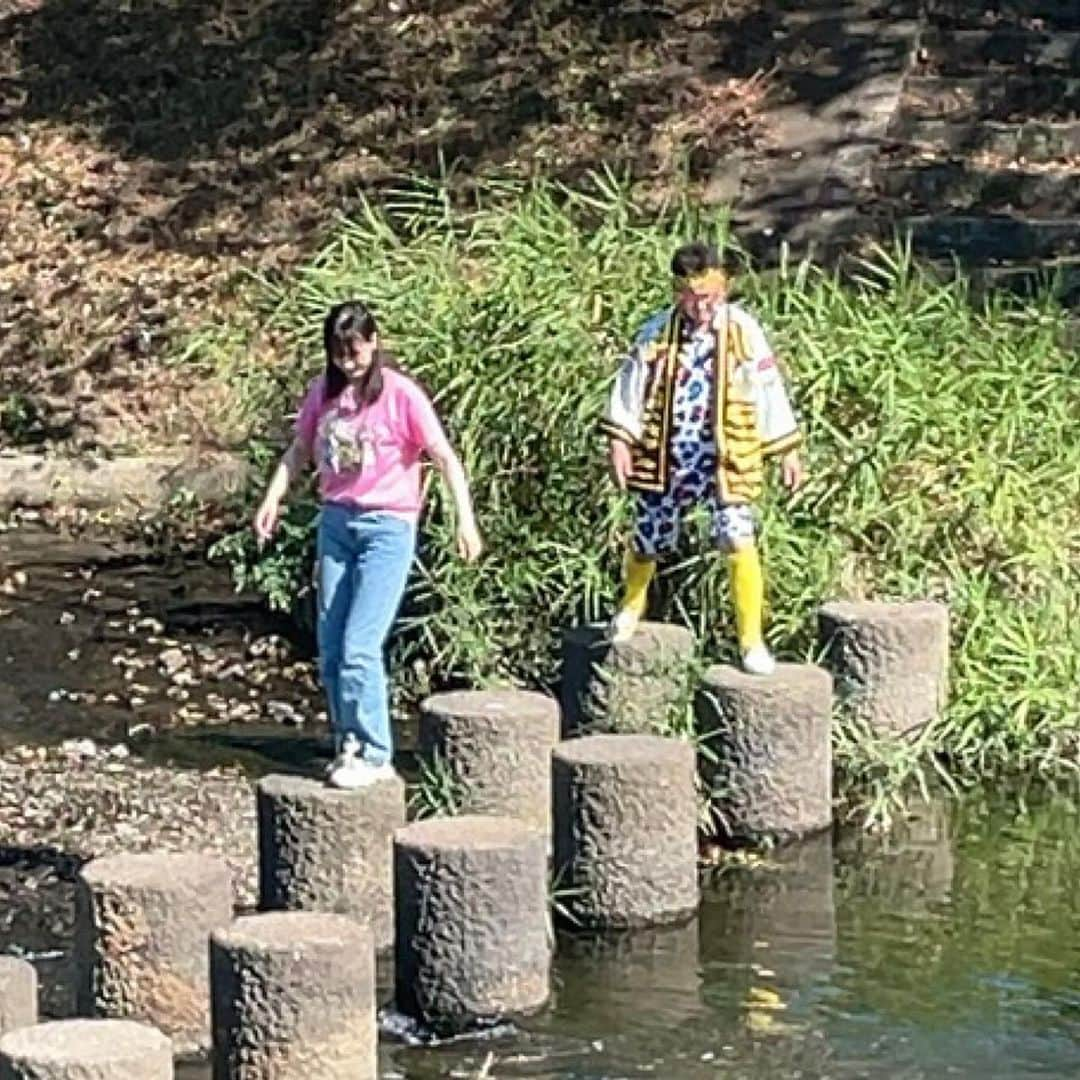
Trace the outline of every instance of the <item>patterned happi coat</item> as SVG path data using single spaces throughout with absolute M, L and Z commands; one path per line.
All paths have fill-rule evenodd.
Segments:
M 761 493 L 764 458 L 798 447 L 801 437 L 779 368 L 759 323 L 738 304 L 725 304 L 718 310 L 708 337 L 712 351 L 711 412 L 715 442 L 716 493 L 723 503 L 734 505 L 750 503 Z M 675 306 L 652 316 L 639 332 L 618 373 L 601 427 L 611 436 L 623 440 L 631 447 L 633 467 L 628 486 L 638 492 L 666 492 L 671 479 L 671 442 L 674 424 L 673 409 L 680 348 L 684 348 L 683 317 Z M 719 347 L 726 331 L 726 348 Z

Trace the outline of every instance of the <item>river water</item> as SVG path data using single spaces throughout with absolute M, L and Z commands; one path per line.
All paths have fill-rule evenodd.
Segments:
M 379 1076 L 421 1080 L 447 1077 L 672 1078 L 1018 1078 L 1080 1076 L 1080 833 L 1075 800 L 1065 796 L 981 795 L 912 806 L 912 818 L 880 837 L 847 830 L 775 854 L 760 865 L 730 869 L 706 883 L 699 916 L 687 925 L 612 938 L 559 938 L 551 1001 L 545 1011 L 491 1037 L 435 1047 L 409 1045 L 393 1035 L 394 1016 L 386 1014 Z M 277 717 L 316 708 L 302 663 L 285 679 L 289 658 L 267 664 L 257 692 L 229 670 L 270 630 L 244 601 L 229 601 L 220 573 L 80 544 L 65 548 L 27 536 L 0 539 L 1 578 L 26 570 L 0 603 L 0 643 L 6 678 L 0 690 L 0 750 L 89 734 L 99 740 L 130 739 L 136 760 L 206 768 L 235 758 L 249 774 L 279 769 L 299 752 L 317 758 L 318 739 L 285 723 L 267 726 L 265 709 L 237 724 L 235 712 L 250 701 L 278 701 Z M 4 845 L 12 823 L 0 820 L 0 950 L 36 956 L 46 1011 L 63 1015 L 70 998 L 71 867 L 37 878 L 32 853 Z M 153 661 L 162 649 L 181 650 L 216 674 L 209 693 L 200 678 L 179 682 Z M 209 1080 L 205 1064 L 180 1063 L 179 1080 Z M 380 1000 L 391 1002 L 390 967 L 380 961 Z M 146 660 L 131 679 L 111 656 Z M 190 712 L 178 729 L 169 719 L 185 705 Z
M 773 868 L 728 874 L 705 890 L 699 917 L 688 925 L 609 940 L 560 940 L 551 1007 L 501 1038 L 429 1049 L 383 1042 L 380 1076 L 425 1080 L 444 1077 L 627 1078 L 879 1078 L 922 1080 L 945 1077 L 1011 1080 L 1080 1076 L 1080 907 L 1076 888 L 1080 843 L 1074 802 L 1052 797 L 1026 808 L 1016 799 L 971 798 L 958 805 L 922 805 L 919 817 L 885 837 L 825 837 L 784 854 Z M 180 1074 L 183 1080 L 207 1080 L 210 1072 L 194 1067 Z

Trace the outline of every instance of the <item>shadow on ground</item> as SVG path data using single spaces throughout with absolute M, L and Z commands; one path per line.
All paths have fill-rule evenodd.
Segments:
M 362 192 L 453 166 L 461 175 L 550 173 L 572 179 L 604 165 L 629 170 L 653 191 L 665 191 L 684 174 L 709 182 L 719 161 L 765 153 L 772 139 L 768 109 L 791 105 L 795 124 L 842 102 L 870 68 L 894 65 L 896 44 L 882 39 L 873 0 L 846 6 L 746 0 L 592 3 L 559 0 L 467 3 L 226 1 L 0 0 L 0 122 L 13 134 L 0 138 L 9 225 L 0 244 L 0 284 L 11 298 L 13 316 L 0 350 L 3 442 L 38 442 L 72 438 L 90 447 L 142 439 L 162 445 L 179 437 L 226 442 L 221 401 L 192 389 L 199 373 L 162 366 L 179 331 L 227 307 L 237 271 L 283 272 L 312 251 L 328 222 Z M 710 197 L 726 202 L 723 172 Z M 805 181 L 795 174 L 788 187 L 805 194 Z

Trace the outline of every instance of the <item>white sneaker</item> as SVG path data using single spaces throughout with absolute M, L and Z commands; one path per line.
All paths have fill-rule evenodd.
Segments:
M 362 757 L 362 747 L 359 739 L 353 734 L 347 734 L 343 739 L 339 753 L 327 769 L 329 785 L 346 790 L 353 790 L 368 786 L 379 781 L 395 777 L 396 773 L 390 761 L 376 766 Z
M 338 754 L 328 768 L 327 772 L 329 784 L 334 787 L 349 790 L 363 787 L 372 782 L 370 775 L 371 767 L 361 756 L 362 748 L 359 739 L 352 733 L 344 735 Z
M 775 673 L 776 665 L 774 658 L 764 645 L 756 645 L 746 651 L 742 656 L 742 664 L 743 670 L 750 674 L 761 676 L 768 676 Z
M 627 607 L 618 612 L 612 621 L 610 630 L 612 643 L 617 644 L 630 640 L 637 630 L 641 617 L 638 613 Z

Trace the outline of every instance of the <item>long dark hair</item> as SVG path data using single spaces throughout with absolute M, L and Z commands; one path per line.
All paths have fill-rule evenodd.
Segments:
M 348 378 L 338 365 L 337 359 L 350 349 L 354 341 L 370 341 L 377 332 L 377 324 L 373 313 L 367 305 L 356 299 L 335 305 L 330 309 L 324 321 L 323 339 L 326 358 L 325 379 L 325 399 L 329 401 L 337 398 L 348 384 Z M 370 405 L 378 399 L 383 389 L 383 365 L 393 366 L 389 356 L 381 349 L 376 349 L 370 366 L 356 386 L 357 396 L 362 404 Z

